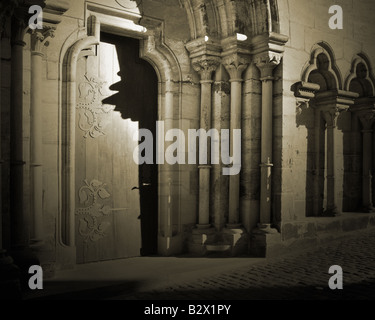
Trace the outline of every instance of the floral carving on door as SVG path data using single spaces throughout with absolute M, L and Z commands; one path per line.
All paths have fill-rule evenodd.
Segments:
M 85 138 L 90 137 L 95 139 L 96 138 L 105 135 L 105 128 L 109 122 L 109 114 L 114 108 L 113 106 L 102 104 L 102 100 L 109 95 L 105 91 L 106 82 L 101 80 L 95 76 L 89 75 L 86 73 L 84 77 L 86 79 L 78 84 L 78 98 L 77 100 L 78 124 L 79 129 L 83 131 Z
M 79 233 L 84 239 L 86 243 L 90 241 L 95 242 L 106 236 L 106 231 L 111 225 L 108 219 L 108 217 L 112 211 L 111 207 L 105 204 L 105 200 L 110 198 L 111 196 L 106 188 L 106 184 L 94 179 L 90 182 L 84 180 L 85 185 L 80 188 L 78 192 L 79 200 L 80 204 L 85 206 L 76 210 L 76 215 L 80 217 L 78 228 Z

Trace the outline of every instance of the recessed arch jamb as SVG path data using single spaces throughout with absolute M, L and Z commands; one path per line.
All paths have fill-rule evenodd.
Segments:
M 65 159 L 62 159 L 63 166 L 63 174 L 65 182 L 63 186 L 63 198 L 65 205 L 65 212 L 61 213 L 65 216 L 65 226 L 60 226 L 65 229 L 65 239 L 64 244 L 71 247 L 75 245 L 75 128 L 76 90 L 76 79 L 77 63 L 82 51 L 91 47 L 99 44 L 97 38 L 92 36 L 87 36 L 89 37 L 78 40 L 67 53 L 66 86 L 66 119 L 63 124 L 65 128 L 65 140 L 63 146 L 65 145 Z
M 91 32 L 86 37 L 78 39 L 65 54 L 65 73 L 66 99 L 63 108 L 66 108 L 66 117 L 62 121 L 62 127 L 66 128 L 62 143 L 63 152 L 61 153 L 63 185 L 62 186 L 62 200 L 64 204 L 60 219 L 60 241 L 64 246 L 71 247 L 75 247 L 75 139 L 75 123 L 76 95 L 76 79 L 77 63 L 82 51 L 99 44 L 100 40 L 100 20 L 95 16 L 91 21 Z M 154 36 L 153 32 L 138 37 L 141 44 L 140 53 L 140 57 L 150 63 L 153 67 L 158 77 L 159 83 L 159 94 L 163 94 L 166 92 L 173 92 L 180 95 L 179 107 L 181 110 L 181 86 L 182 72 L 176 57 L 168 46 L 163 41 L 159 39 L 164 37 Z M 163 115 L 160 115 L 160 100 L 159 98 L 158 117 L 163 120 Z M 174 84 L 180 83 L 180 89 Z M 160 84 L 165 82 L 165 87 Z

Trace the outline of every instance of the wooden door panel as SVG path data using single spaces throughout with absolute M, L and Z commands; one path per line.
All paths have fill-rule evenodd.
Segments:
M 136 256 L 140 255 L 141 238 L 140 222 L 138 218 L 140 214 L 139 193 L 131 190 L 133 186 L 138 186 L 139 173 L 137 164 L 133 160 L 133 151 L 137 143 L 133 141 L 133 134 L 138 128 L 138 123 L 122 119 L 120 113 L 113 110 L 114 106 L 104 105 L 100 101 L 114 93 L 107 88 L 120 79 L 117 75 L 119 68 L 115 45 L 101 43 L 95 56 L 91 51 L 87 56 L 80 58 L 77 65 L 77 94 L 76 127 L 76 231 L 77 263 L 84 263 Z

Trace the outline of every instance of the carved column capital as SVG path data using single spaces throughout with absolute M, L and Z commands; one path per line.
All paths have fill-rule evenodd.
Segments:
M 221 49 L 220 43 L 214 39 L 210 39 L 208 40 L 203 37 L 191 41 L 186 44 L 186 48 L 189 53 L 190 58 L 192 62 L 193 69 L 199 73 L 202 81 L 207 80 L 211 80 L 212 74 L 221 63 L 221 59 L 220 55 Z
M 364 131 L 372 130 L 372 127 L 375 122 L 375 97 L 362 97 L 356 99 L 354 105 L 350 106 L 350 111 L 356 114 L 361 122 Z
M 331 109 L 323 110 L 322 109 L 322 114 L 324 119 L 326 123 L 328 128 L 335 128 L 337 124 L 337 120 L 338 116 L 340 113 L 340 109 L 338 108 L 329 108 Z
M 289 38 L 284 35 L 272 32 L 270 33 L 266 33 L 255 36 L 252 40 L 252 52 L 256 66 L 260 69 L 261 73 L 261 77 L 265 80 L 272 77 L 273 71 L 276 66 L 280 64 L 283 54 L 284 50 L 284 46 Z
M 269 51 L 259 54 L 254 57 L 254 62 L 255 64 L 261 72 L 261 80 L 272 80 L 273 72 L 274 68 L 280 64 L 282 58 L 282 54 L 276 52 Z
M 48 46 L 49 42 L 48 43 L 48 38 L 52 38 L 54 37 L 54 33 L 56 29 L 55 27 L 44 25 L 42 29 L 29 30 L 29 31 L 31 35 L 31 48 L 32 52 L 38 54 L 42 54 L 42 50 L 44 46 Z
M 217 68 L 220 64 L 220 60 L 218 57 L 212 56 L 208 56 L 204 55 L 200 57 L 198 57 L 193 59 L 192 63 L 194 70 L 198 72 L 200 74 L 201 80 L 202 81 L 211 81 L 212 79 L 212 74 Z
M 358 112 L 358 117 L 363 127 L 363 130 L 366 131 L 372 131 L 372 128 L 375 122 L 375 109 L 367 109 L 369 110 L 365 110 Z
M 241 55 L 237 53 L 233 53 L 223 58 L 223 64 L 230 76 L 230 80 L 233 81 L 242 81 L 242 74 L 247 68 L 249 64 L 250 59 L 246 56 Z

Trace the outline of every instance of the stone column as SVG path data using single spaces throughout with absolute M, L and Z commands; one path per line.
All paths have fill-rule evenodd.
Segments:
M 261 72 L 262 90 L 262 112 L 261 135 L 261 179 L 260 202 L 260 220 L 259 229 L 272 233 L 277 231 L 271 228 L 271 209 L 272 193 L 271 189 L 272 185 L 272 172 L 273 162 L 272 158 L 273 144 L 273 79 L 274 81 L 273 72 L 274 68 L 280 63 L 281 58 L 281 54 L 272 54 L 268 52 L 256 58 L 255 63 Z
M 19 268 L 14 264 L 14 260 L 3 248 L 3 208 L 1 200 L 4 189 L 9 189 L 12 199 L 9 200 L 12 206 L 18 199 L 22 200 L 23 192 L 17 196 L 12 195 L 12 191 L 18 191 L 16 183 L 20 181 L 22 191 L 22 175 L 23 167 L 21 162 L 17 168 L 20 148 L 17 148 L 17 152 L 12 153 L 10 161 L 11 169 L 10 168 L 11 180 L 10 185 L 4 185 L 1 176 L 3 168 L 1 141 L 0 142 L 0 300 L 5 299 L 21 299 L 21 273 Z M 18 7 L 20 5 L 14 1 L 2 4 L 2 11 L 0 15 L 0 59 L 5 58 L 3 50 L 10 49 L 10 56 L 11 74 L 4 74 L 3 80 L 8 79 L 4 88 L 0 85 L 1 92 L 7 90 L 9 83 L 12 87 L 18 79 L 22 79 L 22 63 L 20 69 L 17 65 L 17 59 L 22 61 L 23 48 L 24 44 L 23 39 L 25 25 L 22 18 L 22 10 Z M 22 80 L 17 89 L 12 88 L 9 90 L 11 119 L 10 130 L 13 134 L 12 143 L 21 136 L 21 140 L 22 138 L 22 122 L 21 129 L 14 137 L 15 124 L 20 115 L 22 120 Z M 23 207 L 19 205 L 16 209 L 21 209 L 16 219 L 10 222 L 23 222 Z M 1 114 L 5 107 L 7 109 L 6 100 L 0 99 L 0 130 L 1 128 Z M 11 243 L 12 247 L 14 239 L 21 244 L 23 239 L 12 236 Z M 2 75 L 5 70 L 1 67 L 8 62 L 0 61 L 0 71 Z M 11 227 L 12 231 L 18 231 L 19 228 Z M 15 216 L 16 210 L 12 209 L 11 214 Z M 20 110 L 15 111 L 14 106 L 20 107 Z M 18 144 L 22 147 L 22 139 Z M 20 97 L 14 97 L 17 93 Z M 12 69 L 17 67 L 17 71 Z M 10 37 L 10 44 L 8 41 Z M 10 146 L 13 148 L 14 144 Z
M 230 85 L 228 77 L 224 67 L 221 64 L 215 72 L 215 77 L 213 94 L 212 127 L 218 130 L 220 138 L 221 140 L 221 130 L 230 128 L 230 119 L 229 115 L 230 109 Z M 224 163 L 214 164 L 211 173 L 211 200 L 212 206 L 211 210 L 213 214 L 215 230 L 222 231 L 227 222 L 228 206 L 229 201 L 228 200 L 229 176 L 223 175 Z
M 354 99 L 358 97 L 358 94 L 349 91 L 335 90 L 331 90 L 327 91 L 321 91 L 317 92 L 314 102 L 314 107 L 316 108 L 316 112 L 321 112 L 326 124 L 327 138 L 326 153 L 327 169 L 326 167 L 327 175 L 327 206 L 324 215 L 331 216 L 339 215 L 339 208 L 336 197 L 339 191 L 335 177 L 337 168 L 337 160 L 335 136 L 338 116 L 342 112 L 348 110 L 350 106 L 354 104 Z
M 31 147 L 31 178 L 32 202 L 33 226 L 34 228 L 31 239 L 34 246 L 40 244 L 43 240 L 43 205 L 42 201 L 43 193 L 43 114 L 42 102 L 43 90 L 42 84 L 43 56 L 42 49 L 45 44 L 48 37 L 53 35 L 54 28 L 50 27 L 45 27 L 41 30 L 36 29 L 31 32 L 31 91 L 32 93 L 31 98 L 30 115 L 31 121 L 30 125 Z
M 231 90 L 230 115 L 230 153 L 233 157 L 234 147 L 234 140 L 233 136 L 234 130 L 242 128 L 241 122 L 242 120 L 242 74 L 248 66 L 246 59 L 242 58 L 237 54 L 235 54 L 225 57 L 224 62 L 225 67 L 230 76 Z M 227 227 L 230 229 L 235 229 L 240 227 L 240 175 L 239 173 L 235 175 L 230 175 L 229 180 L 229 215 Z
M 200 128 L 208 132 L 211 128 L 211 114 L 212 92 L 212 74 L 216 69 L 219 64 L 217 59 L 212 59 L 204 58 L 193 63 L 194 67 L 200 74 L 201 93 L 200 112 Z M 211 226 L 210 221 L 210 175 L 212 166 L 210 164 L 211 156 L 211 149 L 208 144 L 207 151 L 207 165 L 201 164 L 203 162 L 199 160 L 199 212 L 198 223 L 197 227 L 201 229 L 209 228 Z
M 321 170 L 320 169 L 320 139 L 322 122 L 321 119 L 321 111 L 319 110 L 315 110 L 314 114 L 315 138 L 314 146 L 315 150 L 315 155 L 314 164 L 315 168 L 314 177 L 314 206 L 313 210 L 314 216 L 319 216 L 321 213 L 320 189 L 319 183 Z
M 335 143 L 335 131 L 337 122 L 337 118 L 339 114 L 338 109 L 332 109 L 327 111 L 323 111 L 323 116 L 326 122 L 327 134 L 327 144 L 326 148 L 327 152 L 327 203 L 326 214 L 331 215 L 338 215 L 337 209 L 336 196 L 338 190 L 335 177 L 336 164 Z
M 173 193 L 172 185 L 175 183 L 174 178 L 173 166 L 166 164 L 168 165 L 164 165 L 164 174 L 163 183 L 164 189 L 163 196 L 167 195 L 167 207 L 165 219 L 164 234 L 165 237 L 170 238 L 173 236 L 173 212 L 175 211 L 174 204 L 175 197 L 173 197 L 174 191 Z M 166 132 L 174 128 L 174 86 L 172 82 L 167 82 L 165 90 L 165 97 L 164 120 L 164 128 L 161 139 L 164 139 Z M 166 150 L 160 150 L 164 155 Z M 165 144 L 160 144 L 158 141 L 158 147 Z
M 362 134 L 363 132 L 363 150 L 362 159 L 363 163 L 362 190 L 362 210 L 365 212 L 373 212 L 372 191 L 372 160 L 373 130 L 372 128 L 374 123 L 375 117 L 375 110 L 369 110 L 360 113 L 359 118 L 363 127 Z
M 28 246 L 28 237 L 27 220 L 24 215 L 23 204 L 23 171 L 25 163 L 23 157 L 23 68 L 23 49 L 26 43 L 23 41 L 25 25 L 23 21 L 14 17 L 12 23 L 11 56 L 11 99 L 10 122 L 10 141 L 11 145 L 10 160 L 10 202 L 12 225 L 11 236 L 12 248 L 23 247 Z
M 197 39 L 193 40 L 186 44 L 186 48 L 189 52 L 194 70 L 199 73 L 200 77 L 201 92 L 200 105 L 200 129 L 209 130 L 211 129 L 212 89 L 212 75 L 219 65 L 221 61 L 220 55 L 221 47 L 217 41 L 206 37 L 202 37 Z M 207 165 L 201 163 L 203 162 L 199 158 L 199 194 L 198 229 L 202 229 L 206 230 L 210 228 L 210 185 L 211 165 L 209 165 L 211 160 L 211 149 L 208 144 L 207 153 Z

